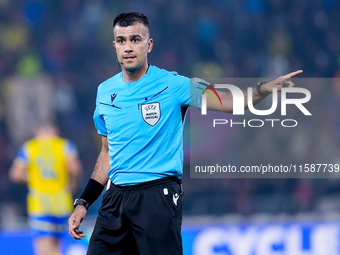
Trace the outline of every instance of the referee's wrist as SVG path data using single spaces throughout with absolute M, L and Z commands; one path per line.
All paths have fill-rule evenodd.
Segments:
M 266 81 L 262 81 L 258 83 L 255 88 L 257 92 L 257 94 L 261 97 L 265 97 L 269 95 L 270 93 L 266 91 L 264 91 L 261 89 L 262 85 L 266 84 L 268 82 Z
M 77 206 L 81 205 L 79 206 L 83 206 L 87 211 L 90 205 L 87 201 L 81 198 L 78 199 L 75 199 L 74 204 L 74 210 Z
M 88 208 L 99 196 L 102 192 L 104 188 L 104 185 L 103 185 L 97 181 L 91 178 L 90 178 L 86 186 L 80 196 L 78 200 L 77 204 L 84 204 L 84 205 L 88 210 Z

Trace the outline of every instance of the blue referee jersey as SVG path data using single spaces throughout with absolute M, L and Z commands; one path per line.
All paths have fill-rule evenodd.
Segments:
M 183 144 L 182 140 L 185 114 L 188 106 L 200 107 L 202 91 L 197 87 L 205 87 L 197 84 L 190 83 L 190 79 L 150 65 L 146 74 L 136 82 L 124 82 L 121 72 L 99 85 L 97 93 L 96 106 L 93 119 L 99 135 L 107 136 L 109 146 L 110 164 L 109 178 L 115 185 L 133 185 L 169 176 L 181 178 L 183 163 Z

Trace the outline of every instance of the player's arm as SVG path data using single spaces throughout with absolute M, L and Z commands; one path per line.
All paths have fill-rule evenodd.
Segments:
M 79 177 L 82 172 L 82 165 L 78 155 L 78 153 L 76 145 L 72 142 L 68 140 L 65 142 L 65 146 L 64 151 L 66 158 L 66 163 L 68 172 L 69 180 L 69 190 L 73 193 L 75 193 L 78 186 Z
M 76 191 L 78 184 L 79 177 L 82 172 L 82 167 L 81 163 L 77 154 L 75 154 L 67 158 L 67 167 L 69 175 L 69 187 L 71 192 L 73 193 Z
M 265 98 L 265 97 L 273 92 L 273 88 L 277 88 L 278 92 L 282 89 L 283 85 L 287 87 L 293 87 L 294 85 L 290 79 L 295 76 L 303 72 L 302 69 L 277 78 L 273 80 L 263 84 L 257 88 L 258 87 L 254 87 L 252 92 L 253 106 L 259 102 Z M 222 104 L 215 104 L 213 98 L 207 95 L 206 95 L 207 101 L 207 108 L 208 110 L 228 112 L 233 112 L 233 97 L 231 92 L 217 91 L 221 99 Z M 247 90 L 243 90 L 244 98 L 245 98 L 244 103 L 244 108 L 247 109 L 248 107 Z M 209 93 L 214 93 L 209 89 L 208 89 Z M 207 94 L 205 91 L 203 94 Z
M 15 159 L 10 169 L 9 174 L 9 179 L 13 182 L 21 184 L 23 184 L 27 183 L 27 169 L 25 164 L 20 161 L 20 159 Z
M 21 184 L 26 184 L 28 179 L 27 173 L 28 155 L 26 150 L 26 146 L 24 143 L 24 145 L 20 147 L 11 167 L 9 171 L 9 179 L 13 182 Z
M 110 157 L 108 153 L 109 151 L 107 137 L 102 137 L 102 146 L 101 151 L 99 155 L 93 172 L 91 178 L 88 183 L 78 200 L 83 201 L 88 204 L 87 206 L 79 204 L 75 208 L 73 213 L 70 217 L 68 221 L 69 227 L 69 234 L 74 238 L 78 240 L 86 236 L 83 231 L 79 231 L 80 224 L 86 215 L 87 211 L 88 205 L 92 204 L 99 196 L 108 180 L 108 172 L 110 169 Z

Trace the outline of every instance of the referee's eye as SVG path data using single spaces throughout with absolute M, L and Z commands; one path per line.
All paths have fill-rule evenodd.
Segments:
M 121 39 L 117 39 L 116 42 L 119 44 L 123 44 L 125 42 Z

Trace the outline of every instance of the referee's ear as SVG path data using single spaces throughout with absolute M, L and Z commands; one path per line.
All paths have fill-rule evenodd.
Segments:
M 153 40 L 154 39 L 150 38 L 148 40 L 148 48 L 147 52 L 150 53 L 153 47 Z

